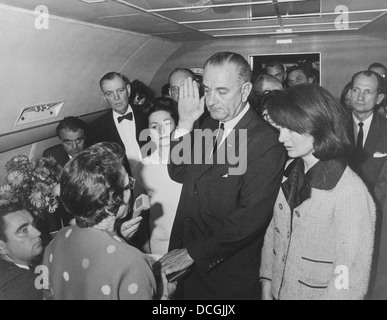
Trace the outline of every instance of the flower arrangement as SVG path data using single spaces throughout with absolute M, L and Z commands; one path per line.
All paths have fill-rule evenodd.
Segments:
M 45 212 L 54 213 L 59 204 L 59 175 L 61 167 L 54 158 L 41 158 L 37 160 L 29 160 L 27 156 L 23 155 L 19 155 L 14 157 L 6 163 L 5 167 L 7 172 L 7 184 L 0 187 L 0 205 L 6 205 L 10 203 L 21 203 L 23 207 L 38 217 L 43 219 Z

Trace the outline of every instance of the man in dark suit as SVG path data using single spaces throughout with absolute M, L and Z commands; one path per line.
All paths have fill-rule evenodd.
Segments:
M 127 77 L 117 72 L 109 72 L 100 79 L 100 87 L 103 95 L 108 103 L 111 110 L 90 124 L 88 134 L 87 144 L 88 146 L 98 142 L 111 142 L 119 144 L 125 150 L 126 156 L 125 167 L 129 174 L 133 171 L 136 165 L 142 160 L 141 147 L 145 145 L 147 141 L 140 141 L 140 132 L 147 127 L 147 122 L 141 106 L 130 106 L 129 101 L 131 90 L 130 82 Z
M 30 213 L 18 205 L 13 205 L 0 206 L 0 300 L 43 300 L 43 295 L 42 290 L 36 284 L 37 274 L 34 273 L 33 264 L 43 251 L 40 237 L 40 233 L 33 225 L 34 220 Z
M 278 194 L 286 155 L 285 150 L 278 140 L 278 132 L 257 115 L 247 101 L 252 85 L 250 81 L 251 69 L 247 61 L 239 54 L 227 52 L 219 52 L 205 62 L 203 78 L 204 98 L 200 99 L 197 85 L 190 79 L 186 79 L 180 88 L 179 109 L 179 124 L 172 135 L 170 175 L 175 181 L 184 183 L 170 241 L 170 252 L 160 259 L 160 268 L 168 274 L 188 268 L 192 269 L 184 280 L 179 282 L 177 298 L 192 299 L 260 299 L 259 269 L 264 235 L 272 217 L 272 209 Z M 197 130 L 193 131 L 193 124 L 204 111 L 204 99 L 210 115 L 201 126 L 208 131 Z M 194 141 L 191 155 L 190 150 L 183 149 L 183 157 L 188 159 L 179 165 L 180 147 L 193 136 Z M 216 137 L 214 144 L 212 139 L 202 148 L 196 137 L 200 140 L 205 132 L 209 132 Z M 239 154 L 239 161 L 235 161 L 235 154 Z
M 385 96 L 383 86 L 383 81 L 379 74 L 372 71 L 362 71 L 354 75 L 352 79 L 351 91 L 351 95 L 350 99 L 351 103 L 353 123 L 353 128 L 351 131 L 353 144 L 355 148 L 348 158 L 349 162 L 353 169 L 364 181 L 372 194 L 385 161 L 387 160 L 387 119 L 374 112 L 378 104 L 381 103 Z
M 64 118 L 62 121 L 60 121 L 56 129 L 57 135 L 62 143 L 46 149 L 43 153 L 43 157 L 52 157 L 63 167 L 70 159 L 80 152 L 84 150 L 85 144 L 86 132 L 87 124 L 80 119 L 72 116 Z
M 382 77 L 378 73 L 369 70 L 356 73 L 352 78 L 351 87 L 350 103 L 352 108 L 353 128 L 351 128 L 352 140 L 355 148 L 349 155 L 348 162 L 353 169 L 363 180 L 368 187 L 370 192 L 374 197 L 377 208 L 377 212 L 375 228 L 375 241 L 369 293 L 367 297 L 372 298 L 374 285 L 379 278 L 379 273 L 384 271 L 378 267 L 380 259 L 384 259 L 383 254 L 380 250 L 382 236 L 387 230 L 382 231 L 383 215 L 383 210 L 384 203 L 380 202 L 374 191 L 387 158 L 387 119 L 383 117 L 376 112 L 377 107 L 383 100 L 385 95 Z M 382 247 L 386 246 L 382 243 Z
M 68 161 L 79 153 L 84 150 L 85 144 L 87 125 L 86 123 L 77 117 L 69 116 L 60 121 L 56 129 L 57 135 L 62 143 L 46 149 L 43 153 L 42 157 L 53 157 L 63 168 Z M 59 206 L 54 213 L 51 214 L 45 219 L 43 229 L 41 229 L 44 247 L 52 240 L 53 235 L 64 226 L 68 226 L 74 217 L 66 211 L 62 204 L 59 202 Z

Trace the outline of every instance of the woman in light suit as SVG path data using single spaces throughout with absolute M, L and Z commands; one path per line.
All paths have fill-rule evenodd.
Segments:
M 349 117 L 344 108 L 324 89 L 315 85 L 303 84 L 278 93 L 267 104 L 267 112 L 280 131 L 279 141 L 284 144 L 289 156 L 294 159 L 287 167 L 278 197 L 276 201 L 272 220 L 265 236 L 260 273 L 264 299 L 363 299 L 367 293 L 374 241 L 375 215 L 375 206 L 372 198 L 363 182 L 348 166 L 343 156 L 350 143 L 346 130 Z

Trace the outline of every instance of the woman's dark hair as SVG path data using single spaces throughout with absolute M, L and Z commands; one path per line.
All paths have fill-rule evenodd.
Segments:
M 271 100 L 273 96 L 277 95 L 278 93 L 282 91 L 283 90 L 273 90 L 269 91 L 266 91 L 262 93 L 258 100 L 257 108 L 256 109 L 258 113 L 262 116 L 264 111 L 267 109 L 267 105 L 270 100 Z
M 278 125 L 296 132 L 300 134 L 309 134 L 313 136 L 314 140 L 314 156 L 321 160 L 328 160 L 345 154 L 347 150 L 352 146 L 348 136 L 348 129 L 350 125 L 351 118 L 342 105 L 326 90 L 316 85 L 308 84 L 302 84 L 280 92 L 273 96 L 267 103 L 267 108 L 270 118 Z
M 116 214 L 119 208 L 123 203 L 124 182 L 122 172 L 122 161 L 125 155 L 124 151 L 118 144 L 103 142 L 91 146 L 78 154 L 67 163 L 61 172 L 60 181 L 60 197 L 63 204 L 68 211 L 74 215 L 78 226 L 82 228 L 94 226 L 100 222 L 111 214 Z
M 130 103 L 133 104 L 136 96 L 137 95 L 139 100 L 143 99 L 144 98 L 146 99 L 145 103 L 154 97 L 155 94 L 153 90 L 148 86 L 139 80 L 137 79 L 136 79 L 132 81 L 131 86 L 131 93 L 129 99 Z
M 176 126 L 178 122 L 178 113 L 174 104 L 174 102 L 171 98 L 167 98 L 159 97 L 160 98 L 155 98 L 150 101 L 147 105 L 146 108 L 147 110 L 146 115 L 148 123 L 148 127 L 149 125 L 149 118 L 152 113 L 159 111 L 164 111 L 169 113 L 174 121 L 175 121 Z
M 352 86 L 352 83 L 350 82 L 346 84 L 341 94 L 340 98 L 340 102 L 342 106 L 346 109 L 347 109 L 348 112 L 351 112 L 351 110 L 348 110 L 348 109 L 345 102 L 346 101 L 346 97 L 347 93 L 351 90 Z

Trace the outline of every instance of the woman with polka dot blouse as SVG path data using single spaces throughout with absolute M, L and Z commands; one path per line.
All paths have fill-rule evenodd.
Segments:
M 135 248 L 129 245 L 113 231 L 116 218 L 129 203 L 131 185 L 130 180 L 122 164 L 124 153 L 118 145 L 109 143 L 98 143 L 85 150 L 69 161 L 64 168 L 61 177 L 61 200 L 68 211 L 75 215 L 76 225 L 61 229 L 45 251 L 43 263 L 48 269 L 49 288 L 45 293 L 46 299 L 67 300 L 137 300 L 156 299 L 160 296 L 167 299 L 174 288 L 174 284 L 168 284 L 164 273 L 162 276 L 162 293 L 157 294 L 157 287 L 150 263 L 145 255 Z

